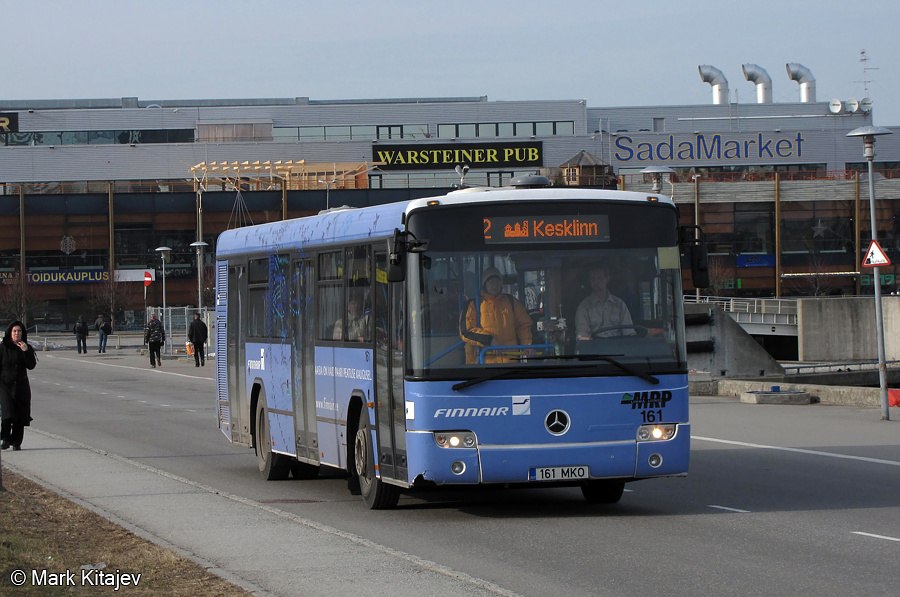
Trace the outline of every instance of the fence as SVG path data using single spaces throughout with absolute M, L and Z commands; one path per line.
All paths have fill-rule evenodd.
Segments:
M 199 311 L 195 308 L 183 307 L 168 307 L 164 309 L 160 307 L 148 307 L 147 313 L 156 313 L 158 318 L 163 324 L 166 331 L 166 342 L 162 349 L 162 354 L 171 355 L 186 355 L 186 350 L 185 346 L 188 341 L 188 328 L 193 319 L 193 315 Z M 215 358 L 216 315 L 214 309 L 200 309 L 201 318 L 207 326 L 209 333 L 209 337 L 206 345 L 207 349 L 206 358 Z

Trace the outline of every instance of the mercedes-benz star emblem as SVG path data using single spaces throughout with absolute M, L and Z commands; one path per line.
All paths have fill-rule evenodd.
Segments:
M 568 430 L 570 425 L 570 420 L 569 416 L 565 411 L 559 410 L 552 410 L 547 416 L 545 420 L 545 426 L 549 433 L 557 436 L 565 434 Z

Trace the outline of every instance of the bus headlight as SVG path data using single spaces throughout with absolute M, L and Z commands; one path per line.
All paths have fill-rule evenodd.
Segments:
M 475 448 L 477 444 L 477 439 L 474 433 L 467 431 L 461 431 L 457 432 L 434 432 L 434 440 L 437 445 L 442 448 Z
M 671 440 L 675 436 L 677 429 L 677 425 L 673 424 L 657 424 L 655 425 L 643 425 L 638 428 L 637 437 L 637 442 L 660 441 Z

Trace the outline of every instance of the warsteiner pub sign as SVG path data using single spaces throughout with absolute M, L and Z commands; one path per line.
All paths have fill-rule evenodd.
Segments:
M 450 143 L 419 145 L 410 144 L 398 145 L 385 145 L 377 144 L 372 146 L 373 161 L 385 163 L 379 169 L 386 170 L 436 170 L 453 169 L 458 165 L 468 165 L 471 169 L 525 168 L 543 167 L 542 141 L 533 142 L 483 143 Z

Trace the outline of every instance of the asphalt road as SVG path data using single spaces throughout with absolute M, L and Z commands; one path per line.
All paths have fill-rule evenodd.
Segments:
M 41 353 L 38 368 L 32 373 L 34 430 L 27 430 L 22 453 L 3 452 L 3 464 L 14 466 L 38 431 L 63 437 L 219 492 L 287 513 L 282 532 L 292 533 L 290 517 L 361 538 L 369 548 L 396 555 L 405 561 L 435 563 L 447 574 L 483 581 L 477 588 L 487 594 L 550 595 L 737 595 L 894 596 L 900 591 L 900 411 L 892 408 L 893 421 L 881 421 L 879 411 L 829 406 L 746 405 L 729 398 L 699 397 L 692 399 L 692 455 L 690 476 L 630 483 L 619 505 L 598 507 L 585 504 L 578 489 L 492 490 L 443 490 L 403 496 L 396 511 L 371 511 L 347 491 L 345 479 L 333 475 L 310 481 L 263 482 L 258 476 L 252 451 L 232 446 L 215 426 L 213 367 L 197 368 L 187 361 L 169 361 L 156 371 L 132 351 L 80 357 L 69 351 Z M 308 594 L 266 582 L 262 572 L 250 581 L 274 594 Z M 189 540 L 178 527 L 153 531 L 177 546 Z M 298 554 L 271 553 L 285 568 L 303 566 Z M 265 545 L 242 546 L 238 536 L 222 550 L 265 550 Z M 340 571 L 352 583 L 366 582 L 353 568 Z M 391 594 L 390 585 L 370 586 L 368 594 Z M 258 513 L 250 508 L 241 523 L 251 528 Z

